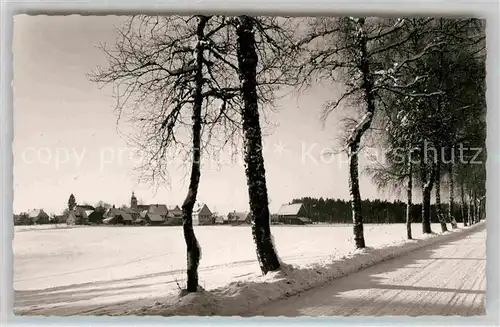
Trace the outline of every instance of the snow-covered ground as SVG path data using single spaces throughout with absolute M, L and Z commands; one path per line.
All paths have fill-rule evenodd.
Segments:
M 376 262 L 433 242 L 438 238 L 454 236 L 455 232 L 439 237 L 431 236 L 419 241 L 405 242 L 405 226 L 399 225 L 365 225 L 365 238 L 369 249 L 353 253 L 352 230 L 351 226 L 313 226 L 301 227 L 279 226 L 273 227 L 273 233 L 278 251 L 282 260 L 293 267 L 286 267 L 285 272 L 260 277 L 250 227 L 206 226 L 196 228 L 196 233 L 202 248 L 203 255 L 200 267 L 200 284 L 210 292 L 178 298 L 178 283 L 184 286 L 185 248 L 181 227 L 102 227 L 62 229 L 34 230 L 15 234 L 13 243 L 14 263 L 15 312 L 22 314 L 49 314 L 60 315 L 83 314 L 241 314 L 267 301 L 296 293 Z M 420 224 L 413 224 L 415 238 L 422 238 Z M 439 225 L 433 225 L 433 231 L 440 231 Z M 126 301 L 118 306 L 111 304 Z
M 38 225 L 14 226 L 14 230 L 15 232 L 28 231 L 36 230 L 51 229 L 65 229 L 82 227 L 84 226 L 69 226 L 66 224 L 60 223 L 62 224 L 48 224 Z

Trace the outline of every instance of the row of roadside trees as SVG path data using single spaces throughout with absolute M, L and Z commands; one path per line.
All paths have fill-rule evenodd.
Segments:
M 242 152 L 244 158 L 250 209 L 253 214 L 252 230 L 258 260 L 263 274 L 280 269 L 280 262 L 272 241 L 264 159 L 262 152 L 262 114 L 273 108 L 278 95 L 288 90 L 300 90 L 322 83 L 342 90 L 324 104 L 322 119 L 326 124 L 331 113 L 342 109 L 348 113 L 342 127 L 343 137 L 339 149 L 349 157 L 349 187 L 355 247 L 365 247 L 358 161 L 359 152 L 367 143 L 384 151 L 384 162 L 376 161 L 367 170 L 380 187 L 400 189 L 404 185 L 407 192 L 407 213 L 411 212 L 413 190 L 422 192 L 422 224 L 424 233 L 430 233 L 430 193 L 435 189 L 438 215 L 445 231 L 447 220 L 455 226 L 454 215 L 444 216 L 441 206 L 441 180 L 447 176 L 450 184 L 450 205 L 455 205 L 455 190 L 459 190 L 460 203 L 482 216 L 484 205 L 485 150 L 475 159 L 469 152 L 458 161 L 447 162 L 459 146 L 485 149 L 485 45 L 484 22 L 476 19 L 341 17 L 300 18 L 205 15 L 190 16 L 134 16 L 121 28 L 115 46 L 102 48 L 108 59 L 107 67 L 98 67 L 89 78 L 102 85 L 113 85 L 117 99 L 116 106 L 119 117 L 128 119 L 136 128 L 129 138 L 145 160 L 138 168 L 145 179 L 162 184 L 168 179 L 169 152 L 173 149 L 184 151 L 186 162 L 190 163 L 190 183 L 183 206 L 183 229 L 187 250 L 187 292 L 198 290 L 198 268 L 201 251 L 192 226 L 192 214 L 201 177 L 200 166 L 204 157 L 228 149 Z M 435 149 L 439 156 L 427 156 L 428 148 Z M 411 219 L 408 217 L 408 237 L 411 238 Z M 478 160 L 480 164 L 471 164 L 471 159 Z

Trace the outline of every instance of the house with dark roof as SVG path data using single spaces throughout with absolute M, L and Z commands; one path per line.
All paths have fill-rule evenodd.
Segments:
M 249 224 L 251 223 L 251 219 L 252 217 L 250 212 L 239 212 L 233 211 L 228 214 L 227 219 L 227 223 L 233 225 L 238 225 Z
M 93 206 L 89 205 L 78 205 L 74 208 L 74 212 L 76 219 L 76 224 L 84 225 L 89 224 L 89 216 L 93 213 L 95 209 Z
M 97 209 L 88 215 L 88 219 L 91 224 L 100 224 L 103 222 L 104 216 L 106 212 L 105 210 L 99 210 Z
M 143 204 L 139 204 L 133 191 L 132 193 L 130 204 L 130 208 L 121 209 L 132 216 L 134 224 L 141 225 L 143 224 L 148 225 L 182 225 L 182 209 L 175 205 L 168 206 L 164 204 L 151 204 L 147 205 Z
M 132 225 L 134 220 L 133 220 L 132 216 L 128 213 L 124 211 L 121 211 L 121 217 L 123 221 L 123 224 L 128 225 Z
M 106 212 L 105 217 L 107 217 L 103 219 L 103 223 L 108 224 L 115 224 L 132 225 L 134 221 L 131 215 L 124 210 L 115 208 L 111 208 Z
M 152 204 L 149 206 L 148 213 L 157 214 L 163 217 L 165 217 L 168 213 L 168 209 L 166 205 L 164 204 Z
M 165 221 L 163 217 L 159 214 L 155 213 L 152 213 L 148 212 L 145 217 L 144 219 L 145 219 L 147 225 L 157 225 L 155 226 L 163 225 Z
M 47 224 L 50 222 L 50 218 L 48 214 L 42 209 L 34 209 L 30 211 L 29 210 L 28 215 L 29 219 L 31 220 L 33 224 Z
M 183 223 L 183 214 L 179 215 L 172 212 L 170 210 L 165 219 L 164 225 L 171 226 L 181 226 Z
M 169 205 L 171 206 L 167 206 L 168 212 L 170 214 L 174 217 L 178 217 L 182 218 L 183 214 L 183 212 L 181 208 L 177 205 Z
M 296 225 L 303 225 L 310 224 L 313 222 L 308 218 L 306 216 L 306 211 L 304 205 L 301 203 L 296 203 L 294 204 L 285 204 L 281 206 L 277 214 L 279 221 L 285 224 Z
M 143 210 L 138 213 L 139 216 L 136 218 L 134 220 L 133 224 L 135 225 L 139 225 L 143 226 L 148 224 L 147 221 L 146 217 L 147 215 L 147 210 Z
M 123 208 L 122 211 L 128 214 L 132 217 L 133 222 L 134 222 L 140 218 L 140 211 L 136 210 L 138 209 L 127 208 Z

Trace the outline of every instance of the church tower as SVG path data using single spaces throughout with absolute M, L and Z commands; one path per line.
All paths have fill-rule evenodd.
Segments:
M 130 205 L 131 209 L 137 209 L 137 198 L 135 197 L 134 192 L 132 192 L 131 201 Z

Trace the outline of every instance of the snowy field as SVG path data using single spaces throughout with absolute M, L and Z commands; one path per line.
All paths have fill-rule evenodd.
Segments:
M 82 226 L 69 226 L 66 224 L 60 223 L 62 224 L 52 224 L 34 225 L 30 225 L 14 226 L 14 232 L 31 231 L 35 230 L 56 229 L 68 229 L 72 228 L 81 227 Z
M 98 294 L 100 304 L 157 296 L 161 297 L 178 292 L 178 284 L 184 285 L 185 245 L 181 227 L 87 227 L 67 229 L 45 229 L 16 232 L 13 243 L 14 261 L 14 288 L 16 292 L 15 306 L 18 311 L 41 309 L 45 303 L 53 308 L 63 307 L 69 302 L 81 302 L 82 306 Z M 196 234 L 202 248 L 202 258 L 200 268 L 200 283 L 205 290 L 212 290 L 230 284 L 241 286 L 259 278 L 260 274 L 251 233 L 250 226 L 201 226 L 196 228 Z M 273 226 L 272 230 L 278 252 L 283 262 L 302 268 L 342 259 L 353 254 L 352 227 L 344 225 L 326 226 Z M 401 224 L 382 225 L 366 224 L 365 229 L 365 238 L 368 247 L 381 248 L 405 240 L 405 226 Z M 421 224 L 413 224 L 414 238 L 421 238 Z M 433 231 L 440 232 L 439 224 L 433 224 Z M 70 312 L 65 307 L 65 315 Z
M 174 282 L 177 278 L 181 283 L 184 277 L 185 261 L 185 245 L 181 227 L 89 227 L 85 228 L 25 230 L 21 233 L 16 230 L 13 243 L 14 263 L 14 290 L 44 289 L 74 284 L 142 277 L 155 274 L 170 274 Z M 246 226 L 233 227 L 229 226 L 199 226 L 195 231 L 202 249 L 202 258 L 200 268 L 201 284 L 207 289 L 215 288 L 230 280 L 252 274 L 260 274 L 250 227 Z M 352 227 L 344 225 L 335 226 L 273 226 L 272 230 L 279 255 L 284 262 L 303 266 L 327 258 L 332 255 L 344 256 L 353 250 L 352 235 Z M 405 226 L 399 225 L 365 225 L 365 238 L 368 246 L 378 246 L 405 239 Z M 217 274 L 223 274 L 221 278 L 216 279 L 203 272 L 218 269 Z M 415 237 L 419 237 L 421 230 L 420 224 L 414 224 L 413 228 Z M 440 228 L 437 223 L 432 230 L 438 232 Z M 173 283 L 172 287 L 173 291 L 177 286 Z

